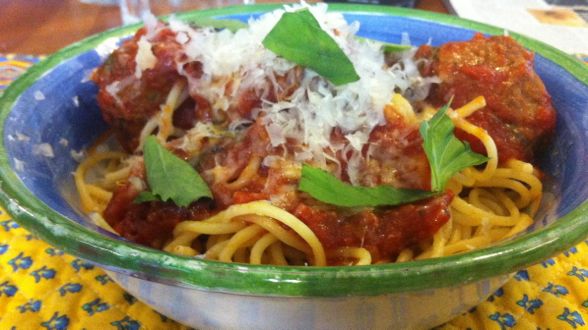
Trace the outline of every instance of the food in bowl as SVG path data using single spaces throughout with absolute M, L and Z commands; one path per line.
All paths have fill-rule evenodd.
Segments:
M 547 88 L 558 111 L 556 131 L 548 144 L 542 145 L 537 163 L 547 174 L 543 176 L 544 198 L 533 223 L 522 235 L 465 253 L 445 257 L 356 267 L 340 266 L 319 267 L 256 265 L 223 262 L 173 254 L 134 243 L 96 227 L 80 209 L 72 174 L 78 165 L 79 151 L 88 147 L 106 127 L 96 103 L 97 86 L 86 77 L 101 64 L 119 40 L 135 32 L 136 26 L 108 31 L 60 51 L 30 70 L 9 87 L 0 99 L 3 142 L 0 146 L 0 200 L 16 220 L 34 234 L 66 252 L 93 262 L 107 270 L 109 276 L 128 292 L 167 316 L 196 328 L 295 328 L 430 328 L 442 323 L 480 303 L 502 285 L 513 272 L 545 259 L 585 239 L 588 232 L 588 186 L 585 173 L 588 152 L 585 104 L 588 99 L 588 70 L 584 64 L 548 46 L 516 34 L 512 37 L 535 53 L 534 66 Z M 478 32 L 490 35 L 505 35 L 503 30 L 449 16 L 383 6 L 354 6 L 330 4 L 329 10 L 342 12 L 348 21 L 362 23 L 357 35 L 392 42 L 400 42 L 402 32 L 409 32 L 413 43 L 439 46 L 449 41 L 468 41 Z M 203 18 L 247 20 L 279 7 L 255 5 L 195 12 L 177 15 L 187 22 L 198 22 Z M 53 157 L 32 153 L 39 144 L 51 145 Z M 18 139 L 24 133 L 28 138 Z
M 469 41 L 447 43 L 440 46 L 399 47 L 357 37 L 357 24 L 348 24 L 340 13 L 326 13 L 326 6 L 301 5 L 267 14 L 235 32 L 207 27 L 195 27 L 173 20 L 168 24 L 152 21 L 113 52 L 91 77 L 99 87 L 98 100 L 105 121 L 111 125 L 110 135 L 98 140 L 76 171 L 76 183 L 82 205 L 93 218 L 131 241 L 179 254 L 231 262 L 285 265 L 363 265 L 435 257 L 469 251 L 512 237 L 530 227 L 542 197 L 541 172 L 532 164 L 538 144 L 549 138 L 555 128 L 555 111 L 544 85 L 533 69 L 533 55 L 508 36 L 476 36 Z

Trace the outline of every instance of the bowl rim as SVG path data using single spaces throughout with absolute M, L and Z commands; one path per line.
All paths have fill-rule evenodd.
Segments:
M 174 255 L 128 242 L 110 238 L 72 221 L 51 209 L 30 192 L 12 169 L 4 143 L 4 135 L 0 133 L 0 201 L 17 222 L 43 240 L 67 252 L 95 263 L 109 270 L 156 282 L 199 289 L 242 294 L 298 297 L 303 296 L 328 297 L 356 295 L 369 296 L 456 286 L 510 273 L 545 259 L 574 245 L 588 236 L 588 200 L 547 227 L 493 246 L 449 257 L 388 264 L 350 267 L 346 266 L 314 267 L 278 266 L 233 264 Z M 120 38 L 133 32 L 142 24 L 135 24 L 105 31 L 68 46 L 33 66 L 6 89 L 0 100 L 0 124 L 3 130 L 12 107 L 22 93 L 41 76 L 62 62 L 94 48 L 109 38 Z M 492 35 L 504 34 L 504 29 L 448 15 L 397 7 L 339 4 L 329 4 L 330 11 L 358 14 L 396 16 L 473 30 Z M 562 67 L 588 88 L 588 67 L 571 56 L 541 42 L 510 32 L 512 36 L 528 48 Z M 188 20 L 229 15 L 262 13 L 283 7 L 279 3 L 229 7 L 195 11 L 177 14 L 180 19 Z

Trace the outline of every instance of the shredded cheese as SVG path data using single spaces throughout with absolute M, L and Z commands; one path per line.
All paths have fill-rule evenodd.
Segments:
M 422 78 L 413 57 L 414 52 L 406 52 L 396 65 L 388 66 L 381 50 L 382 44 L 374 41 L 359 41 L 356 34 L 359 29 L 359 22 L 348 24 L 340 13 L 327 12 L 327 4 L 308 5 L 304 2 L 265 14 L 256 20 L 250 20 L 248 27 L 234 32 L 227 30 L 218 31 L 211 28 L 194 28 L 172 17 L 168 27 L 176 33 L 176 40 L 183 48 L 183 56 L 176 56 L 176 66 L 179 73 L 185 77 L 188 83 L 186 88 L 191 95 L 205 98 L 211 106 L 214 117 L 239 105 L 239 95 L 245 92 L 252 92 L 263 101 L 260 107 L 253 110 L 247 118 L 230 117 L 229 128 L 233 130 L 260 117 L 274 148 L 293 141 L 304 148 L 297 148 L 293 155 L 295 160 L 309 162 L 326 169 L 328 164 L 340 166 L 340 162 L 335 155 L 342 155 L 351 183 L 358 184 L 358 174 L 366 162 L 365 151 L 371 133 L 375 127 L 386 123 L 385 105 L 399 103 L 392 98 L 395 92 L 409 95 L 410 100 L 424 99 L 435 78 Z M 295 11 L 307 7 L 322 27 L 336 42 L 353 63 L 360 80 L 340 86 L 335 86 L 312 70 L 303 68 L 302 74 L 294 77 L 297 65 L 277 56 L 262 45 L 263 40 L 285 12 Z M 151 51 L 151 44 L 143 36 L 139 41 L 135 76 L 139 78 L 143 70 L 154 67 L 156 59 Z M 267 95 L 282 95 L 284 87 L 278 81 L 284 78 L 297 81 L 296 89 L 290 90 L 275 102 L 269 100 Z M 185 71 L 185 63 L 197 62 L 201 64 L 202 72 L 196 77 Z M 122 81 L 107 86 L 106 90 L 119 102 L 117 94 L 124 85 Z M 396 111 L 411 122 L 415 119 L 412 109 L 403 105 Z M 150 34 L 154 35 L 163 25 L 150 24 Z M 332 140 L 335 132 L 340 133 L 344 139 Z M 407 43 L 408 39 L 404 37 L 403 42 Z
M 139 79 L 141 78 L 142 72 L 148 69 L 153 69 L 157 63 L 157 59 L 152 51 L 152 45 L 145 36 L 144 36 L 139 39 L 138 43 L 138 48 L 137 53 L 135 59 L 136 63 L 135 76 Z
M 39 143 L 41 144 L 36 144 L 32 146 L 32 151 L 33 155 L 38 155 L 49 158 L 53 158 L 55 155 L 54 156 L 53 148 L 47 143 Z

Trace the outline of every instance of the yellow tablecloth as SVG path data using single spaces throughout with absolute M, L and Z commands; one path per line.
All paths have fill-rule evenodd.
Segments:
M 66 254 L 36 238 L 10 218 L 4 210 L 0 208 L 0 329 L 46 329 L 51 330 L 74 329 L 183 329 L 184 327 L 149 308 L 115 284 L 102 270 L 82 260 Z M 588 328 L 588 241 L 584 241 L 563 254 L 521 271 L 502 288 L 482 304 L 445 325 L 443 329 L 579 329 Z
M 44 329 L 53 330 L 76 329 L 184 329 L 181 325 L 154 311 L 120 288 L 100 269 L 80 259 L 67 255 L 37 239 L 15 222 L 0 207 L 0 329 Z M 588 239 L 563 254 L 521 271 L 502 288 L 486 301 L 470 311 L 446 324 L 442 329 L 588 329 Z M 0 92 L 15 78 L 27 69 L 38 57 L 22 55 L 0 55 Z

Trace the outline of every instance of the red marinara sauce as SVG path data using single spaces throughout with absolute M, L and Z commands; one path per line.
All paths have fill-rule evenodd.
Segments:
M 204 176 L 214 195 L 214 200 L 200 200 L 185 208 L 166 202 L 132 203 L 138 192 L 130 183 L 119 186 L 104 213 L 105 219 L 125 238 L 142 244 L 159 247 L 172 237 L 173 228 L 182 220 L 201 220 L 222 211 L 231 205 L 268 198 L 285 189 L 291 192 L 280 206 L 300 218 L 316 235 L 328 252 L 344 247 L 363 247 L 369 250 L 374 261 L 391 260 L 404 249 L 430 239 L 450 218 L 451 193 L 444 193 L 438 197 L 394 207 L 358 210 L 350 210 L 322 204 L 297 191 L 297 181 L 285 175 L 282 170 L 261 165 L 256 175 L 246 186 L 237 188 Z M 428 102 L 440 106 L 453 97 L 453 108 L 458 107 L 481 95 L 487 99 L 487 106 L 468 118 L 471 122 L 487 129 L 496 142 L 502 162 L 509 158 L 528 160 L 533 156 L 533 147 L 555 127 L 555 114 L 545 87 L 532 69 L 533 56 L 508 37 L 485 37 L 478 35 L 470 41 L 449 43 L 437 48 L 422 46 L 417 56 L 428 60 L 421 70 L 426 75 L 438 75 L 442 82 L 432 89 Z M 173 34 L 165 30 L 151 40 L 158 63 L 153 69 L 145 71 L 140 79 L 134 79 L 137 43 L 144 31 L 125 43 L 93 76 L 100 88 L 98 99 L 106 120 L 113 125 L 128 151 L 136 144 L 137 129 L 157 110 L 174 82 L 182 78 L 172 60 L 180 56 Z M 430 174 L 418 129 L 394 122 L 375 128 L 370 137 L 370 145 L 374 147 L 371 166 L 362 169 L 367 185 L 394 182 L 400 187 L 429 189 Z M 242 135 L 224 140 L 221 144 L 203 150 L 198 170 L 202 173 L 216 164 L 233 169 L 236 176 L 253 159 L 282 154 L 283 150 L 273 150 L 266 131 L 258 118 Z M 194 94 L 174 114 L 174 125 L 187 130 L 198 121 L 209 121 L 207 101 Z M 231 119 L 248 117 L 261 98 L 248 90 L 240 92 L 237 104 L 228 115 Z M 278 79 L 286 91 L 296 87 L 301 71 L 293 70 L 291 74 Z M 118 94 L 119 103 L 106 89 L 113 81 L 130 81 L 129 86 Z M 477 152 L 485 152 L 479 141 L 463 132 L 456 132 L 463 139 L 469 141 Z M 188 63 L 183 67 L 196 79 L 201 69 L 198 63 Z M 269 99 L 282 99 L 286 95 L 269 95 Z M 346 261 L 330 259 L 328 264 L 340 264 Z M 144 176 L 140 167 L 138 176 Z M 348 180 L 344 172 L 341 179 Z
M 373 263 L 380 260 L 393 260 L 405 248 L 414 246 L 421 242 L 431 238 L 450 218 L 449 205 L 453 197 L 451 193 L 447 193 L 438 197 L 390 208 L 366 210 L 350 215 L 334 211 L 326 211 L 300 203 L 293 212 L 301 220 L 315 233 L 327 252 L 344 247 L 363 247 L 370 251 Z M 329 264 L 338 264 L 346 261 L 330 259 Z
M 131 39 L 127 40 L 107 58 L 105 62 L 92 74 L 92 79 L 99 87 L 97 98 L 104 119 L 114 130 L 119 142 L 127 151 L 132 152 L 137 147 L 139 133 L 149 118 L 160 109 L 172 87 L 179 80 L 184 79 L 177 71 L 175 57 L 182 46 L 175 41 L 176 34 L 168 29 L 162 29 L 150 40 L 152 53 L 157 59 L 155 67 L 143 71 L 140 77 L 136 75 L 138 44 L 139 40 L 146 35 L 146 29 L 142 28 Z
M 470 41 L 460 42 L 449 42 L 437 48 L 422 45 L 417 53 L 417 57 L 430 59 L 429 63 L 421 68 L 423 75 L 437 75 L 442 82 L 432 88 L 428 101 L 438 107 L 448 103 L 453 97 L 452 108 L 459 108 L 479 96 L 485 96 L 487 106 L 467 118 L 471 122 L 487 130 L 497 144 L 500 163 L 512 158 L 528 161 L 533 160 L 534 150 L 544 138 L 550 135 L 555 128 L 556 114 L 551 102 L 551 98 L 540 78 L 533 69 L 534 55 L 508 36 L 496 36 L 486 37 L 477 33 Z M 476 138 L 458 129 L 455 135 L 471 144 L 474 151 L 481 153 L 486 153 L 482 143 Z

